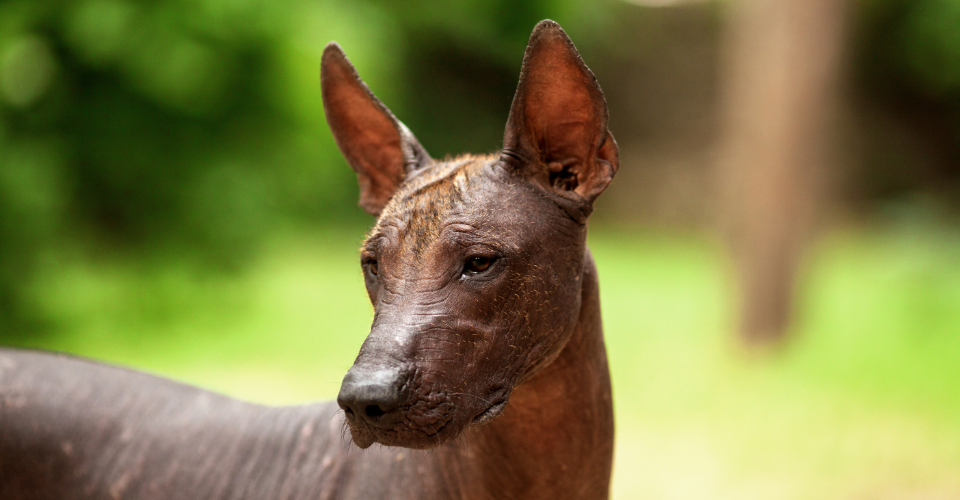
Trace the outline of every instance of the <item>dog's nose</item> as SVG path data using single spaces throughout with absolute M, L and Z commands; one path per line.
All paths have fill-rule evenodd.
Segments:
M 337 400 L 338 404 L 344 411 L 348 418 L 365 420 L 375 425 L 380 424 L 388 424 L 389 414 L 399 407 L 401 400 L 402 374 L 398 369 L 382 368 L 371 371 L 359 369 L 355 366 L 348 371 L 344 378 Z

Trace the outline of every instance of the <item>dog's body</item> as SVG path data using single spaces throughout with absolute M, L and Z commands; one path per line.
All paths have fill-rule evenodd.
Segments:
M 340 390 L 339 402 L 277 409 L 244 403 L 162 379 L 70 358 L 0 349 L 0 499 L 326 499 L 331 498 L 464 499 L 606 499 L 614 447 L 611 392 L 601 325 L 596 271 L 585 245 L 587 216 L 617 169 L 617 147 L 606 127 L 606 107 L 599 86 L 560 27 L 547 20 L 536 27 L 528 47 L 501 154 L 434 161 L 404 126 L 371 94 L 335 43 L 324 52 L 321 76 L 327 120 L 347 160 L 359 175 L 362 207 L 380 217 L 360 253 L 375 317 L 371 332 Z M 344 422 L 358 448 L 348 443 Z

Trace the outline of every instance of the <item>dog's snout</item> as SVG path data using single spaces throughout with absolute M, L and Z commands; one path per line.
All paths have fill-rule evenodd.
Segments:
M 338 404 L 350 419 L 362 419 L 373 424 L 386 423 L 391 413 L 399 407 L 401 402 L 401 389 L 403 385 L 403 375 L 400 370 L 386 368 L 373 371 L 362 370 L 355 367 L 350 369 L 344 378 L 337 400 Z

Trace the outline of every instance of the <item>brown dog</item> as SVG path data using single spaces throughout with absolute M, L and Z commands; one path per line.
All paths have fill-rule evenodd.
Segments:
M 595 199 L 607 187 L 618 167 L 617 146 L 607 128 L 607 107 L 597 82 L 562 29 L 550 20 L 536 26 L 525 55 L 500 154 L 435 161 L 365 86 L 336 43 L 323 52 L 321 79 L 326 118 L 343 153 L 359 177 L 362 207 L 380 218 L 362 248 L 361 263 L 375 315 L 371 332 L 343 383 L 336 406 L 331 403 L 275 409 L 248 404 L 161 379 L 73 359 L 22 351 L 0 350 L 0 499 L 102 498 L 107 499 L 446 499 L 606 499 L 614 445 L 610 384 L 601 327 L 596 271 L 585 245 L 586 223 Z M 358 448 L 350 446 L 341 435 L 344 419 Z M 363 450 L 375 443 L 390 446 Z

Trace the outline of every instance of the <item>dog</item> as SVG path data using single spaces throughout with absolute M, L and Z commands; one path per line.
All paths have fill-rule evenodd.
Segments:
M 401 122 L 370 92 L 336 42 L 326 46 L 321 62 L 321 88 L 326 118 L 340 149 L 359 179 L 361 207 L 379 218 L 361 248 L 361 268 L 375 312 L 371 331 L 343 382 L 336 402 L 276 408 L 246 403 L 164 379 L 65 356 L 9 349 L 0 349 L 0 498 L 12 500 L 87 499 L 597 499 L 608 498 L 614 431 L 611 390 L 601 323 L 596 269 L 585 243 L 593 203 L 615 176 L 619 163 L 617 145 L 607 126 L 607 107 L 602 91 L 566 33 L 553 21 L 543 21 L 533 29 L 499 153 L 434 160 Z

